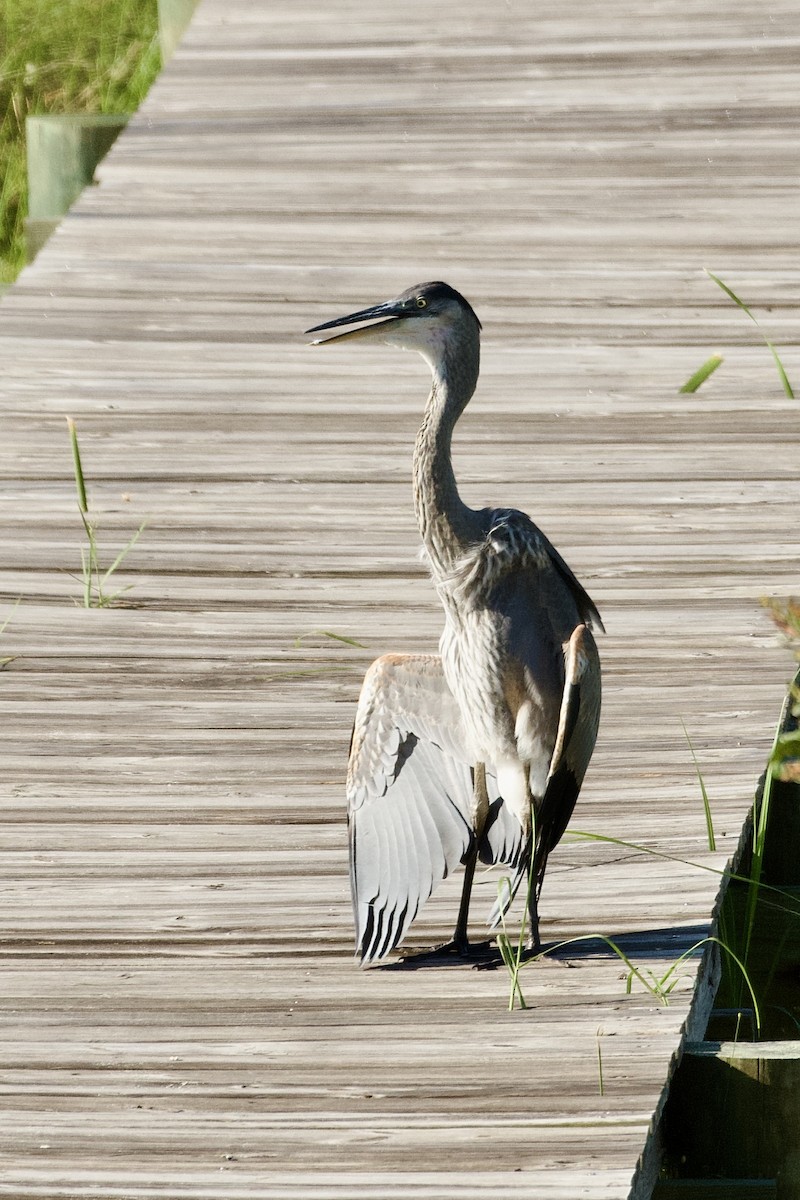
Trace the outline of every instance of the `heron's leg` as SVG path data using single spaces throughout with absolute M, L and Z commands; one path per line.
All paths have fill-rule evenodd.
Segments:
M 468 918 L 471 893 L 478 856 L 478 849 L 488 815 L 489 801 L 486 785 L 485 764 L 477 763 L 473 771 L 474 798 L 473 803 L 473 818 L 474 838 L 472 846 L 464 863 L 465 870 L 459 911 L 453 939 L 453 944 L 458 953 L 468 954 L 470 949 L 468 937 Z
M 529 870 L 531 875 L 528 881 L 528 911 L 530 923 L 530 929 L 527 941 L 527 949 L 532 952 L 538 952 L 541 947 L 539 928 L 538 903 L 542 888 L 543 880 L 548 858 L 548 851 L 541 841 L 536 848 Z M 532 836 L 535 845 L 537 833 L 534 815 Z
M 407 961 L 419 960 L 425 957 L 439 957 L 443 955 L 454 955 L 479 962 L 486 960 L 490 945 L 489 941 L 471 945 L 468 938 L 468 921 L 471 893 L 479 852 L 479 847 L 488 816 L 489 804 L 484 765 L 480 763 L 473 769 L 473 808 L 472 812 L 473 836 L 471 845 L 463 861 L 464 875 L 458 917 L 452 940 L 431 950 L 408 956 Z
M 470 947 L 468 937 L 468 920 L 471 892 L 478 855 L 478 842 L 476 838 L 464 864 L 465 870 L 458 916 L 453 938 L 453 946 L 458 953 L 464 955 L 468 954 Z
M 541 942 L 539 930 L 538 901 L 538 890 L 534 884 L 530 891 L 528 903 L 528 908 L 530 927 L 526 945 L 527 949 L 532 952 L 538 952 L 541 947 Z

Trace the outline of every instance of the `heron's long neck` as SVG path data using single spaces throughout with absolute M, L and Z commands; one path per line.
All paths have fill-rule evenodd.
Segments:
M 451 440 L 454 427 L 474 391 L 478 375 L 478 346 L 473 353 L 453 360 L 447 357 L 433 365 L 433 384 L 415 446 L 413 465 L 415 508 L 420 532 L 435 573 L 447 573 L 470 544 L 480 536 L 477 514 L 462 501 L 459 495 L 451 459 Z

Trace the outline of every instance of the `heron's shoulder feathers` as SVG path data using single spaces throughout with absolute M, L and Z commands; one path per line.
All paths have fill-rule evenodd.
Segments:
M 589 596 L 563 558 L 545 535 L 525 513 L 512 508 L 484 509 L 478 514 L 485 531 L 483 539 L 477 542 L 460 558 L 446 582 L 455 599 L 463 606 L 468 607 L 489 595 L 513 574 L 554 572 L 572 595 L 582 621 L 601 630 L 603 626 L 598 610 Z

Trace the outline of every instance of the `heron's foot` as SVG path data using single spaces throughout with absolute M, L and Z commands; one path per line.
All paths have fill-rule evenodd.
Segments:
M 440 950 L 441 953 L 454 955 L 466 961 L 482 961 L 491 956 L 495 956 L 498 952 L 496 944 L 493 939 L 488 939 L 477 942 L 471 942 L 465 938 L 455 938 L 443 945 Z
M 534 957 L 542 952 L 544 948 L 537 931 L 536 937 L 530 936 L 526 939 L 524 950 L 525 948 L 526 957 Z
M 431 947 L 413 950 L 409 948 L 400 951 L 401 961 L 409 966 L 416 965 L 443 963 L 467 962 L 479 967 L 491 967 L 497 965 L 501 960 L 495 943 L 491 940 L 472 942 L 454 938 L 446 943 Z
M 525 944 L 526 957 L 531 958 L 541 953 L 544 948 L 541 939 L 539 929 L 538 913 L 534 910 L 530 915 L 530 929 Z

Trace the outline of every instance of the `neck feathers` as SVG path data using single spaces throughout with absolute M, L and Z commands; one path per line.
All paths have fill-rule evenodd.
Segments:
M 433 384 L 416 442 L 413 463 L 415 507 L 419 527 L 435 576 L 447 575 L 479 532 L 476 528 L 477 515 L 460 499 L 451 459 L 451 441 L 453 428 L 475 390 L 479 366 L 479 352 L 477 338 L 473 349 L 452 358 L 446 354 L 438 361 L 432 363 Z

